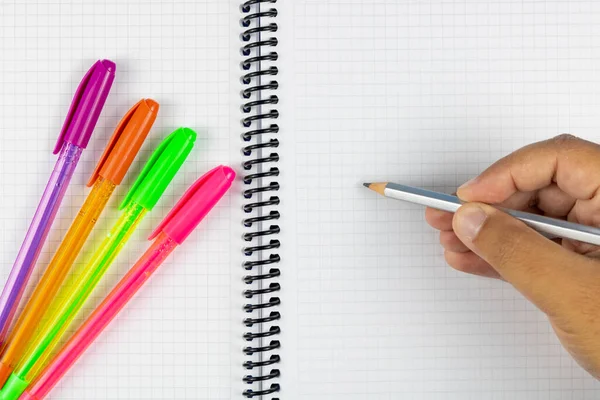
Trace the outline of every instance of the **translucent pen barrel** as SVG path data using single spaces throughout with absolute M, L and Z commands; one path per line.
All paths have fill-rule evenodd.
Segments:
M 40 331 L 36 335 L 19 362 L 14 374 L 26 381 L 31 381 L 43 367 L 58 343 L 62 335 L 69 326 L 93 290 L 116 257 L 146 213 L 146 209 L 136 203 L 130 203 L 95 253 L 88 264 L 83 267 L 80 274 L 73 281 L 63 299 L 49 317 Z
M 116 185 L 110 181 L 100 177 L 96 182 L 86 200 L 77 215 L 22 312 L 6 342 L 0 362 L 9 374 L 29 342 L 48 307 L 49 299 L 53 299 L 61 286 L 106 205 L 115 189 Z M 0 384 L 4 383 L 8 373 L 0 377 Z
M 151 276 L 154 272 L 172 252 L 177 247 L 177 243 L 162 232 L 144 254 L 81 326 L 41 373 L 21 398 L 41 400 L 45 398 L 52 389 L 79 358 Z
M 55 166 L 18 254 L 7 281 L 0 297 L 0 343 L 3 343 L 23 293 L 50 229 L 82 152 L 82 148 L 67 142 L 62 148 Z

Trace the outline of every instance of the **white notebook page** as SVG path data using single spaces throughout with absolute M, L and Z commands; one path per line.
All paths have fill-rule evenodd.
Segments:
M 559 344 L 544 316 L 505 283 L 461 274 L 445 265 L 436 233 L 425 224 L 421 207 L 381 198 L 361 186 L 364 181 L 389 180 L 449 192 L 500 157 L 529 142 L 568 132 L 592 139 L 600 139 L 598 105 L 600 54 L 598 42 L 600 4 L 592 1 L 421 1 L 298 0 L 279 7 L 281 23 L 282 132 L 288 132 L 283 143 L 283 279 L 283 398 L 312 399 L 590 399 L 600 396 L 600 385 L 575 364 Z

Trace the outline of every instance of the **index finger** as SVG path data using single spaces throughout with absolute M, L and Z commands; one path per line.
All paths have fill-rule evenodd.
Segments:
M 503 202 L 516 192 L 532 192 L 543 188 L 555 182 L 560 189 L 575 199 L 588 200 L 595 196 L 600 185 L 600 145 L 569 135 L 561 135 L 551 139 L 535 143 L 524 147 L 499 160 L 474 179 L 461 186 L 457 192 L 460 199 L 467 201 L 478 201 L 493 204 Z

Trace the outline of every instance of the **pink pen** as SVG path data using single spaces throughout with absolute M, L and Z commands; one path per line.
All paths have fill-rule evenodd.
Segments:
M 143 255 L 63 347 L 35 379 L 29 388 L 20 396 L 21 400 L 44 399 L 56 384 L 134 295 L 175 248 L 182 243 L 229 189 L 235 177 L 235 172 L 229 167 L 219 166 L 198 179 L 186 192 L 162 222 L 154 231 L 148 240 L 156 239 Z
M 91 67 L 83 78 L 75 94 L 54 150 L 54 154 L 60 153 L 54 168 L 12 268 L 7 281 L 0 296 L 0 345 L 4 346 L 4 340 L 32 271 L 42 248 L 83 150 L 87 147 L 90 138 L 106 100 L 115 76 L 116 65 L 111 60 L 99 60 Z

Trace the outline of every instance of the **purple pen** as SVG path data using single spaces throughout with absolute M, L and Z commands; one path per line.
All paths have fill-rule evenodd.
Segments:
M 57 161 L 45 189 L 42 197 L 0 297 L 0 346 L 3 347 L 8 331 L 28 281 L 61 203 L 82 152 L 87 146 L 90 138 L 106 100 L 115 76 L 116 65 L 110 60 L 98 60 L 89 70 L 83 78 L 75 94 L 54 150 L 54 154 L 60 153 Z

